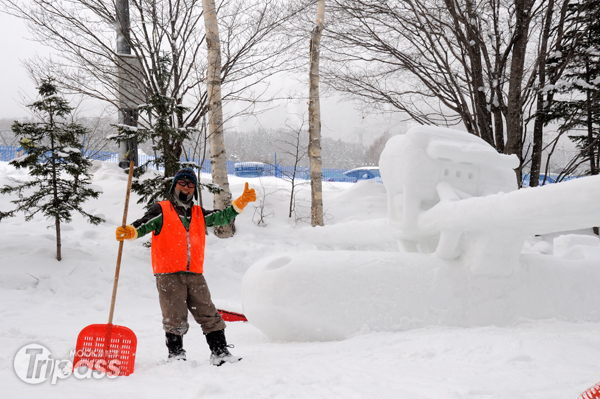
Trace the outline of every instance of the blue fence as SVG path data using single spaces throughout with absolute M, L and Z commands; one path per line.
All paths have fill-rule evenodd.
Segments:
M 24 155 L 25 151 L 21 147 L 7 146 L 0 146 L 0 161 L 7 162 L 16 158 Z M 105 151 L 86 151 L 85 156 L 90 159 L 106 161 L 118 162 L 119 154 L 117 153 Z
M 7 162 L 24 154 L 24 152 L 21 148 L 9 146 L 4 146 L 0 145 L 0 161 L 2 161 Z
M 546 176 L 542 174 L 539 178 L 539 186 L 557 183 L 562 181 L 566 181 L 578 178 L 580 176 L 563 176 L 559 182 L 558 179 L 558 174 L 552 174 Z M 530 186 L 530 176 L 531 175 L 527 174 L 522 177 L 523 186 Z
M 227 161 L 227 174 L 243 177 L 253 177 L 270 176 L 289 179 L 293 178 L 306 180 L 310 180 L 310 171 L 308 167 L 300 167 L 294 168 L 293 166 L 268 164 L 257 162 L 241 162 Z M 356 182 L 356 179 L 350 178 L 345 176 L 346 169 L 322 169 L 323 180 L 327 181 L 346 182 Z M 88 151 L 84 152 L 87 158 L 94 160 L 106 161 L 119 163 L 119 154 L 114 152 L 106 151 Z M 0 161 L 7 162 L 24 154 L 24 150 L 20 147 L 8 146 L 0 146 Z M 181 162 L 189 162 L 200 166 L 203 173 L 211 173 L 211 163 L 209 159 L 203 160 L 196 159 L 188 157 L 187 159 L 181 157 Z M 164 167 L 155 165 L 153 161 L 156 159 L 154 155 L 138 155 L 138 165 L 147 165 L 149 168 L 157 170 L 164 170 Z
M 227 161 L 227 174 L 242 177 L 253 177 L 270 176 L 289 179 L 293 177 L 297 179 L 310 180 L 310 171 L 308 167 L 299 167 L 295 168 L 292 166 L 274 164 L 268 164 L 257 162 L 243 162 Z M 345 175 L 346 169 L 322 169 L 322 177 L 324 181 L 339 182 L 356 182 L 358 179 Z M 119 159 L 119 154 L 114 152 L 104 151 L 88 151 L 84 152 L 87 158 L 95 160 L 106 161 L 118 163 Z M 24 154 L 24 150 L 20 147 L 8 146 L 0 146 L 0 161 L 7 162 Z M 188 159 L 182 158 L 180 162 L 189 162 L 200 166 L 203 173 L 211 173 L 211 163 L 209 159 L 203 160 L 201 164 L 200 159 L 193 159 L 188 156 Z M 151 155 L 139 155 L 138 158 L 139 165 L 147 164 L 149 168 L 157 170 L 164 170 L 163 166 L 158 166 L 153 163 L 155 157 Z M 546 177 L 545 184 L 551 184 L 556 183 L 556 175 L 550 175 Z M 528 187 L 530 182 L 529 175 L 527 174 L 523 176 L 523 185 Z M 570 180 L 577 177 L 566 177 L 562 181 Z M 544 177 L 542 174 L 539 185 L 543 184 Z
M 90 151 L 88 150 L 84 152 L 85 157 L 90 159 L 102 161 L 108 161 L 118 163 L 119 159 L 119 154 L 117 153 L 106 151 Z

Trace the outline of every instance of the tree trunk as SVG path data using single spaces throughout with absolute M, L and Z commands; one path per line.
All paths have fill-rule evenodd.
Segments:
M 469 55 L 471 70 L 471 81 L 474 92 L 474 103 L 479 135 L 486 142 L 495 147 L 494 136 L 492 129 L 491 115 L 484 90 L 484 72 L 481 57 L 481 45 L 479 37 L 479 27 L 477 24 L 477 14 L 473 7 L 472 1 L 466 1 L 465 5 L 467 12 L 468 20 L 466 24 L 466 30 L 468 43 L 467 50 Z
M 320 109 L 319 86 L 319 65 L 320 43 L 324 22 L 325 0 L 319 0 L 317 7 L 317 16 L 316 25 L 312 31 L 310 45 L 309 99 L 309 140 L 308 153 L 310 161 L 311 187 L 311 226 L 323 226 L 322 175 L 321 144 L 321 124 Z
M 590 169 L 591 175 L 597 175 L 599 172 L 599 166 L 596 162 L 595 148 L 598 145 L 593 145 L 594 141 L 593 128 L 593 108 L 595 104 L 592 103 L 592 94 L 590 89 L 586 89 L 586 94 L 587 122 L 588 139 L 589 145 Z M 589 85 L 590 68 L 589 58 L 586 58 L 586 79 Z M 596 226 L 592 228 L 595 235 L 600 235 L 600 228 Z
M 539 183 L 542 158 L 543 142 L 543 127 L 545 111 L 544 102 L 544 96 L 541 92 L 537 94 L 536 114 L 533 133 L 533 140 L 529 187 L 537 187 Z M 540 89 L 543 87 L 541 82 L 545 82 L 545 78 L 541 76 L 544 74 L 540 68 Z
M 51 148 L 52 154 L 52 178 L 53 200 L 53 206 L 54 210 L 58 213 L 58 209 L 60 205 L 58 197 L 57 174 L 56 167 L 56 157 L 54 136 L 51 134 L 50 141 Z M 61 250 L 60 219 L 58 215 L 55 218 L 56 242 L 57 246 L 57 253 L 56 258 L 59 262 L 62 259 Z M 52 116 L 50 118 L 50 125 L 54 130 L 54 122 Z
M 226 164 L 226 154 L 223 133 L 223 121 L 221 87 L 221 63 L 220 42 L 215 2 L 214 0 L 203 0 L 203 10 L 205 25 L 207 47 L 208 51 L 207 84 L 210 151 L 213 183 L 217 185 L 223 190 L 219 193 L 214 195 L 214 209 L 223 209 L 231 205 L 231 193 L 229 187 Z M 215 227 L 215 234 L 221 238 L 232 237 L 235 231 L 233 221 L 231 225 Z
M 55 227 L 56 233 L 57 253 L 57 260 L 60 261 L 62 260 L 61 247 L 62 247 L 61 240 L 60 219 L 57 217 L 55 217 Z
M 596 145 L 594 145 L 593 122 L 593 114 L 592 109 L 593 105 L 591 99 L 591 90 L 587 89 L 586 92 L 586 99 L 585 106 L 586 104 L 587 122 L 587 131 L 589 147 L 590 169 L 590 175 L 598 175 L 598 169 L 595 160 L 595 149 Z M 589 65 L 586 65 L 586 69 L 589 74 Z
M 499 103 L 502 93 L 500 87 L 494 87 L 494 93 L 492 99 L 492 112 L 494 119 L 494 124 L 495 146 L 496 150 L 500 153 L 504 153 L 505 149 L 504 128 L 504 124 L 503 119 L 502 110 Z
M 515 26 L 512 57 L 510 69 L 510 74 L 509 89 L 507 103 L 507 140 L 505 150 L 507 154 L 516 154 L 521 162 L 520 166 L 515 169 L 517 180 L 520 187 L 522 183 L 523 115 L 522 84 L 524 73 L 524 65 L 528 40 L 531 8 L 534 0 L 515 0 Z
M 549 104 L 545 103 L 545 96 L 542 91 L 546 85 L 546 67 L 547 49 L 550 33 L 550 29 L 554 7 L 554 0 L 549 0 L 546 13 L 542 39 L 539 53 L 538 74 L 539 84 L 537 96 L 536 112 L 533 135 L 533 143 L 531 164 L 530 177 L 530 187 L 535 187 L 539 185 L 539 181 L 542 158 L 543 142 L 543 127 L 545 120 L 546 110 Z

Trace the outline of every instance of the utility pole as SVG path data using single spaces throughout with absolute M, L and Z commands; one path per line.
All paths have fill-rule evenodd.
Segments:
M 137 109 L 138 105 L 144 102 L 143 93 L 141 89 L 141 81 L 136 77 L 140 76 L 140 64 L 137 57 L 131 55 L 130 36 L 129 0 L 116 0 L 117 57 L 118 107 L 118 124 L 128 126 L 137 127 L 138 113 Z M 137 167 L 138 159 L 137 140 L 133 138 L 120 143 L 119 154 L 119 166 L 124 169 L 128 168 L 132 159 Z

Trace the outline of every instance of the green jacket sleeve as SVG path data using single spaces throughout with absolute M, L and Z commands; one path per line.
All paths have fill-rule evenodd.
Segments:
M 235 218 L 238 214 L 232 206 L 231 206 L 223 210 L 209 212 L 205 214 L 205 221 L 206 227 L 218 226 L 222 226 L 230 224 Z
M 162 209 L 159 204 L 153 204 L 149 209 L 147 213 L 141 218 L 133 222 L 132 226 L 136 228 L 138 234 L 138 238 L 142 237 L 147 234 L 155 230 L 157 234 L 161 231 L 163 220 L 162 213 Z

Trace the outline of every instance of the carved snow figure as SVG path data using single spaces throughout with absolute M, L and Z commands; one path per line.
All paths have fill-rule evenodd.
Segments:
M 441 229 L 437 222 L 427 217 L 428 211 L 439 205 L 468 198 L 513 191 L 518 188 L 514 170 L 520 162 L 516 156 L 499 154 L 494 148 L 478 137 L 468 133 L 450 129 L 426 126 L 412 127 L 405 135 L 394 137 L 388 141 L 380 159 L 380 167 L 382 178 L 388 194 L 388 210 L 397 241 L 403 250 L 409 252 L 435 252 L 438 257 L 445 259 L 455 259 L 460 253 L 459 245 L 472 244 L 463 249 L 475 257 L 473 267 L 477 269 L 491 269 L 491 265 L 472 252 L 482 245 L 486 248 L 483 252 L 495 246 L 493 242 L 500 238 L 493 232 L 478 232 L 474 243 L 472 239 L 459 241 L 464 232 L 451 229 Z M 510 245 L 518 248 L 517 257 L 524 240 L 515 238 Z
M 402 250 L 409 252 L 435 253 L 436 257 L 449 260 L 456 259 L 473 275 L 499 276 L 511 275 L 519 264 L 519 257 L 528 236 L 580 229 L 592 226 L 599 218 L 597 197 L 600 193 L 599 188 L 583 179 L 531 189 L 518 190 L 513 168 L 519 163 L 516 156 L 503 155 L 474 135 L 450 129 L 420 126 L 409 130 L 406 135 L 391 138 L 381 155 L 380 168 L 382 179 L 388 193 L 389 215 L 396 238 Z M 565 189 L 575 193 L 569 200 L 569 206 L 565 207 Z

